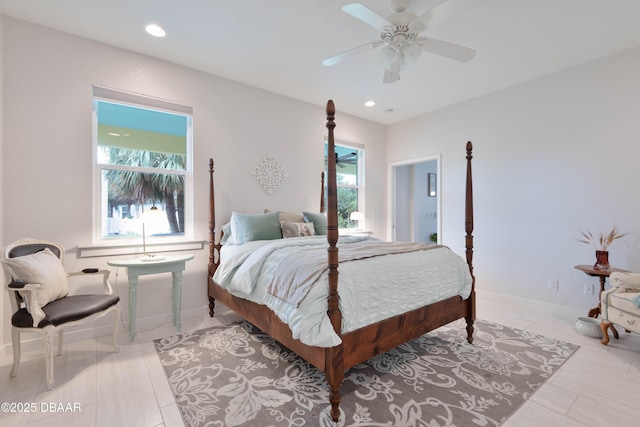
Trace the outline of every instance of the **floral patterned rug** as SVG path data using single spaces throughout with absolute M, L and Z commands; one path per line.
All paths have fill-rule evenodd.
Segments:
M 342 389 L 341 418 L 336 425 L 329 416 L 328 389 L 324 374 L 246 322 L 200 330 L 157 340 L 154 343 L 186 426 L 416 426 L 499 426 L 554 373 L 576 351 L 579 346 L 484 321 L 476 321 L 473 346 L 467 343 L 464 322 L 459 320 L 346 371 Z

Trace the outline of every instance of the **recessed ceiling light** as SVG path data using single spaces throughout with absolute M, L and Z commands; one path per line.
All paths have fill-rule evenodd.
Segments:
M 364 105 L 367 107 L 372 107 L 376 105 L 375 101 L 371 100 L 367 101 L 366 101 Z
M 155 24 L 150 24 L 145 27 L 146 32 L 151 35 L 157 37 L 164 37 L 166 34 L 164 30 L 159 26 Z

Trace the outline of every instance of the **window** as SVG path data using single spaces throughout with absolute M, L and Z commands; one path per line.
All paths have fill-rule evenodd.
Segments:
M 363 216 L 360 220 L 358 213 L 364 214 L 364 147 L 354 144 L 344 145 L 336 143 L 335 146 L 338 216 L 338 228 L 363 228 Z M 325 141 L 325 172 L 326 172 L 328 145 Z
M 192 124 L 191 108 L 166 101 L 94 86 L 94 163 L 95 181 L 94 198 L 96 243 L 114 242 L 125 243 L 127 239 L 134 239 L 138 244 L 144 232 L 147 242 L 177 241 L 192 237 L 192 214 L 191 210 L 192 166 L 191 154 Z

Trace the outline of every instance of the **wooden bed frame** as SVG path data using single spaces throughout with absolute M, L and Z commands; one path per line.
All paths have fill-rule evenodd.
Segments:
M 329 348 L 308 346 L 293 338 L 290 328 L 277 317 L 268 307 L 233 296 L 214 282 L 212 278 L 220 262 L 219 257 L 221 245 L 215 238 L 216 226 L 213 169 L 213 160 L 209 160 L 210 194 L 208 289 L 210 316 L 214 315 L 215 300 L 219 301 L 276 340 L 325 373 L 330 389 L 331 415 L 334 421 L 338 421 L 341 389 L 345 371 L 358 364 L 444 325 L 461 318 L 466 318 L 467 341 L 472 344 L 475 318 L 475 280 L 472 263 L 473 251 L 473 206 L 471 161 L 472 157 L 472 145 L 469 141 L 466 146 L 467 171 L 465 205 L 466 259 L 472 278 L 471 295 L 465 300 L 456 296 L 411 311 L 345 334 L 341 332 L 342 315 L 339 309 L 338 278 L 338 228 L 336 174 L 336 164 L 329 161 L 327 178 L 328 206 L 327 227 L 329 278 L 328 314 L 336 334 L 342 338 L 342 344 Z M 335 157 L 334 134 L 333 136 L 335 109 L 333 102 L 329 100 L 326 107 L 328 136 L 328 158 Z

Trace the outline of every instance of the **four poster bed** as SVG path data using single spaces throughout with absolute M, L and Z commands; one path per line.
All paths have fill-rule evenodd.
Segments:
M 466 197 L 465 201 L 466 263 L 446 247 L 434 246 L 433 250 L 423 247 L 408 249 L 403 246 L 389 255 L 367 254 L 364 259 L 344 258 L 350 251 L 349 239 L 342 236 L 338 242 L 338 224 L 336 178 L 336 164 L 329 161 L 327 178 L 328 210 L 326 218 L 326 237 L 303 237 L 267 242 L 258 240 L 236 245 L 224 244 L 215 239 L 216 226 L 213 169 L 213 160 L 210 160 L 210 197 L 208 289 L 210 315 L 213 316 L 216 299 L 235 312 L 325 373 L 330 390 L 331 416 L 336 422 L 340 415 L 339 406 L 344 372 L 352 367 L 439 327 L 461 318 L 466 320 L 467 341 L 472 343 L 475 317 L 475 281 L 472 264 L 473 250 L 473 235 L 472 177 L 471 170 L 472 146 L 470 142 L 466 146 Z M 245 278 L 258 271 L 285 270 L 292 275 L 297 267 L 287 267 L 297 252 L 306 263 L 313 249 L 305 245 L 317 246 L 318 239 L 322 240 L 323 265 L 322 280 L 316 277 L 318 285 L 296 301 L 280 301 L 288 295 L 256 290 L 244 282 L 234 288 L 229 278 L 235 274 Z M 390 300 L 388 292 L 395 296 L 408 293 L 411 300 L 417 299 L 411 292 L 420 286 L 405 279 L 407 270 L 416 271 L 422 283 L 426 275 L 438 282 L 451 282 L 453 290 L 444 290 L 415 306 L 404 305 L 390 312 L 386 308 Z M 277 267 L 244 267 L 243 263 L 263 252 L 273 254 L 277 250 L 267 249 L 262 244 L 281 245 L 284 240 L 295 242 L 295 248 L 281 256 L 282 263 Z M 335 157 L 334 134 L 335 104 L 330 100 L 327 104 L 328 158 Z M 305 304 L 320 307 L 321 319 L 309 325 L 305 314 L 297 314 Z M 378 292 L 383 300 L 374 302 L 353 314 L 349 310 Z M 365 292 L 352 290 L 350 280 L 364 282 Z M 381 272 L 375 269 L 390 257 L 391 264 Z M 221 229 L 232 235 L 240 231 L 226 225 Z M 423 261 L 415 256 L 435 257 L 435 261 Z M 322 332 L 321 322 L 328 325 L 330 332 Z M 267 302 L 254 296 L 261 291 Z M 341 268 L 339 296 L 338 266 L 340 262 Z M 288 315 L 278 311 L 283 304 Z M 372 246 L 383 242 L 364 243 Z M 407 290 L 400 290 L 406 281 Z M 370 315 L 380 311 L 379 317 Z

